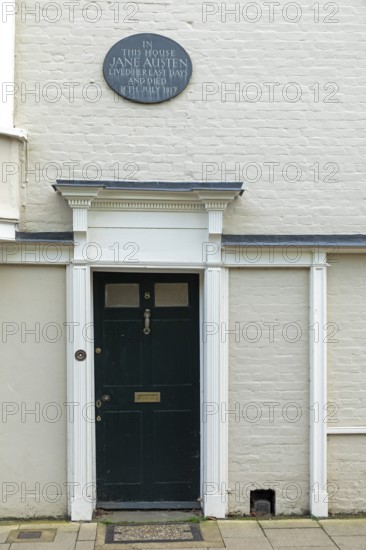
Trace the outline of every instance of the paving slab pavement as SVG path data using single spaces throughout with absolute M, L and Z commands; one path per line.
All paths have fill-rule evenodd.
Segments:
M 76 543 L 76 547 L 75 550 L 94 550 L 95 545 L 94 541 L 79 541 Z
M 3 550 L 2 546 L 1 545 L 3 543 L 5 543 L 11 531 L 19 528 L 19 524 L 14 524 L 12 525 L 0 526 L 0 545 L 0 549 Z
M 318 546 L 314 547 L 302 546 L 298 546 L 300 547 L 295 547 L 294 550 L 328 550 L 334 547 L 329 546 Z M 289 547 L 275 547 L 275 550 L 289 550 Z M 336 548 L 338 549 L 339 548 L 335 546 L 334 548 Z M 272 545 L 271 548 L 273 548 Z
M 270 519 L 258 520 L 259 525 L 264 529 L 281 529 L 286 528 L 284 529 L 305 528 L 321 528 L 321 526 L 316 520 L 304 518 L 302 519 L 292 519 Z
M 320 525 L 329 535 L 334 536 L 338 535 L 343 536 L 350 535 L 348 536 L 363 535 L 366 537 L 366 519 L 335 519 L 319 520 Z
M 249 520 L 221 520 L 217 521 L 218 526 L 224 539 L 229 538 L 227 539 L 237 538 L 241 539 L 244 538 L 248 538 L 259 537 L 263 536 L 263 531 L 259 523 L 255 520 L 247 519 Z
M 78 541 L 95 541 L 96 537 L 98 524 L 96 523 L 85 523 L 80 525 L 80 528 L 78 536 Z
M 225 539 L 225 543 L 227 550 L 272 550 L 272 547 L 267 538 L 263 535 L 259 537 L 246 537 L 242 539 L 240 538 L 229 538 Z
M 305 547 L 310 549 L 314 547 L 324 547 L 336 549 L 336 546 L 329 536 L 321 529 L 317 528 L 283 528 L 281 529 L 266 529 L 265 533 L 269 540 L 273 548 L 288 548 L 295 549 L 301 547 Z
M 212 550 L 216 548 L 233 550 L 366 550 L 366 518 L 334 519 L 319 520 L 307 518 L 272 519 L 240 518 L 205 522 L 201 524 L 202 532 L 210 533 L 200 544 L 200 550 Z M 142 550 L 175 550 L 179 548 L 186 550 L 197 550 L 198 544 L 180 543 L 135 543 L 130 545 L 122 544 L 104 544 L 104 536 L 105 524 L 95 521 L 89 523 L 40 521 L 14 521 L 14 523 L 0 523 L 0 550 L 100 550 L 128 550 L 132 548 Z M 19 529 L 32 530 L 57 530 L 53 542 L 39 542 L 28 540 L 13 542 L 6 542 L 11 532 Z M 158 516 L 155 512 L 153 521 L 158 521 Z M 145 522 L 150 517 L 144 513 Z M 167 521 L 167 513 L 162 521 Z M 141 523 L 141 516 L 136 520 Z
M 366 540 L 365 536 L 361 536 L 355 535 L 357 536 L 335 536 L 333 539 L 337 546 L 342 550 L 366 550 Z

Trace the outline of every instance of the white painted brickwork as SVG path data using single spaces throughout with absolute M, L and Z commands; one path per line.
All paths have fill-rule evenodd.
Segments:
M 67 178 L 72 171 L 68 162 L 75 162 L 74 176 L 87 178 L 155 180 L 223 180 L 241 179 L 247 182 L 247 193 L 230 207 L 225 217 L 225 233 L 332 233 L 336 226 L 339 233 L 365 232 L 363 200 L 366 196 L 364 152 L 366 142 L 364 101 L 366 44 L 364 38 L 366 7 L 362 0 L 319 4 L 319 13 L 311 0 L 292 6 L 283 1 L 271 11 L 262 1 L 247 9 L 247 2 L 239 3 L 240 13 L 224 14 L 236 4 L 189 1 L 183 4 L 169 0 L 164 5 L 154 2 L 121 4 L 118 15 L 106 1 L 94 3 L 75 2 L 73 22 L 69 22 L 71 10 L 61 2 L 58 10 L 50 7 L 33 15 L 28 12 L 36 2 L 21 2 L 17 21 L 16 76 L 20 89 L 16 96 L 16 125 L 29 130 L 29 158 L 26 208 L 23 212 L 22 229 L 30 231 L 71 229 L 71 215 L 63 200 L 49 187 L 57 174 Z M 113 44 L 125 36 L 140 32 L 160 33 L 176 40 L 190 53 L 193 63 L 193 78 L 187 89 L 174 100 L 158 105 L 143 106 L 117 99 L 102 78 L 102 65 L 105 54 Z M 25 95 L 25 87 L 37 93 Z M 93 102 L 99 92 L 100 100 Z
M 328 420 L 329 427 L 354 426 L 366 426 L 366 326 L 366 255 L 342 255 L 333 255 L 330 260 L 331 266 L 328 271 L 328 322 L 333 324 L 328 333 L 328 401 L 334 404 L 331 416 Z
M 233 492 L 229 500 L 229 512 L 249 514 L 249 490 L 274 488 L 276 492 L 276 514 L 294 514 L 305 513 L 309 508 L 309 398 L 308 281 L 308 271 L 301 269 L 253 269 L 243 270 L 235 269 L 230 271 L 230 290 L 229 329 L 235 328 L 235 323 L 240 323 L 240 339 L 234 334 L 229 335 L 230 348 L 229 407 L 237 412 L 226 416 L 230 420 L 229 437 L 229 487 Z
M 67 488 L 66 465 L 66 417 L 67 413 L 66 380 L 66 351 L 67 328 L 65 324 L 65 268 L 45 266 L 8 266 L 0 265 L 0 304 L 1 339 L 0 348 L 1 363 L 0 376 L 1 398 L 1 452 L 0 456 L 1 518 L 65 516 L 67 508 L 66 499 Z
M 328 437 L 328 480 L 329 502 L 329 512 L 333 514 L 345 513 L 349 514 L 356 513 L 361 513 L 366 511 L 366 476 L 365 453 L 365 435 L 333 435 Z

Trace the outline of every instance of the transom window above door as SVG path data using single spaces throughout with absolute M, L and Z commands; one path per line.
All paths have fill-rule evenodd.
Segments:
M 135 284 L 128 283 L 124 284 L 106 284 L 105 289 L 105 307 L 140 307 L 140 295 L 139 290 L 140 284 Z
M 189 287 L 188 283 L 182 282 L 164 283 L 166 282 L 154 283 L 154 307 L 185 307 L 189 306 Z M 105 307 L 112 308 L 136 308 L 140 307 L 140 285 L 132 283 L 118 283 L 116 284 L 106 284 L 105 289 Z

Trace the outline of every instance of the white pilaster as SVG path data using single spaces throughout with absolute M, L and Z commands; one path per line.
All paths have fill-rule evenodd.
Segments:
M 73 198 L 68 201 L 73 211 L 73 227 L 75 244 L 74 255 L 74 262 L 84 262 L 87 260 L 88 230 L 88 211 L 92 203 L 91 199 L 81 198 Z
M 82 208 L 78 207 L 73 207 L 73 226 L 74 232 L 87 232 L 88 227 L 87 214 L 87 210 L 90 206 L 90 201 L 88 201 L 85 206 L 85 207 Z
M 223 201 L 213 200 L 215 201 L 205 202 L 205 208 L 208 212 L 208 231 L 210 235 L 219 235 L 221 236 L 223 228 L 223 213 L 226 208 L 229 201 Z
M 228 409 L 228 346 L 225 338 L 221 338 L 221 327 L 226 328 L 228 319 L 228 272 L 226 268 L 208 268 L 205 273 L 205 312 L 203 332 L 204 356 L 204 401 L 202 409 L 202 420 L 204 424 L 204 455 L 205 459 L 203 475 L 203 486 L 202 491 L 205 515 L 224 519 L 227 511 L 228 465 L 228 427 L 227 422 L 221 422 L 221 413 L 222 407 Z
M 310 395 L 310 508 L 311 514 L 317 517 L 328 517 L 327 469 L 327 425 L 324 419 L 325 407 L 327 400 L 327 350 L 325 325 L 327 321 L 326 302 L 326 253 L 320 255 L 317 251 L 314 255 L 314 262 L 310 269 Z
M 223 210 L 220 210 L 210 209 L 206 207 L 209 213 L 208 216 L 209 216 L 208 223 L 208 230 L 209 234 L 213 235 L 217 234 L 221 235 L 222 233 L 223 221 Z
M 83 265 L 71 265 L 69 269 L 68 284 L 69 305 L 68 310 L 69 322 L 68 383 L 68 453 L 69 511 L 72 521 L 90 521 L 95 507 L 94 450 L 94 396 L 92 328 L 92 323 L 90 299 L 90 267 Z M 86 352 L 86 360 L 78 361 L 75 357 L 76 350 L 82 350 Z

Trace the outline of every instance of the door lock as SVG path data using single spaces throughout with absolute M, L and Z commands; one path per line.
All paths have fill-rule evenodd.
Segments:
M 102 404 L 101 400 L 97 400 L 96 403 L 96 407 L 99 408 L 103 405 Z

